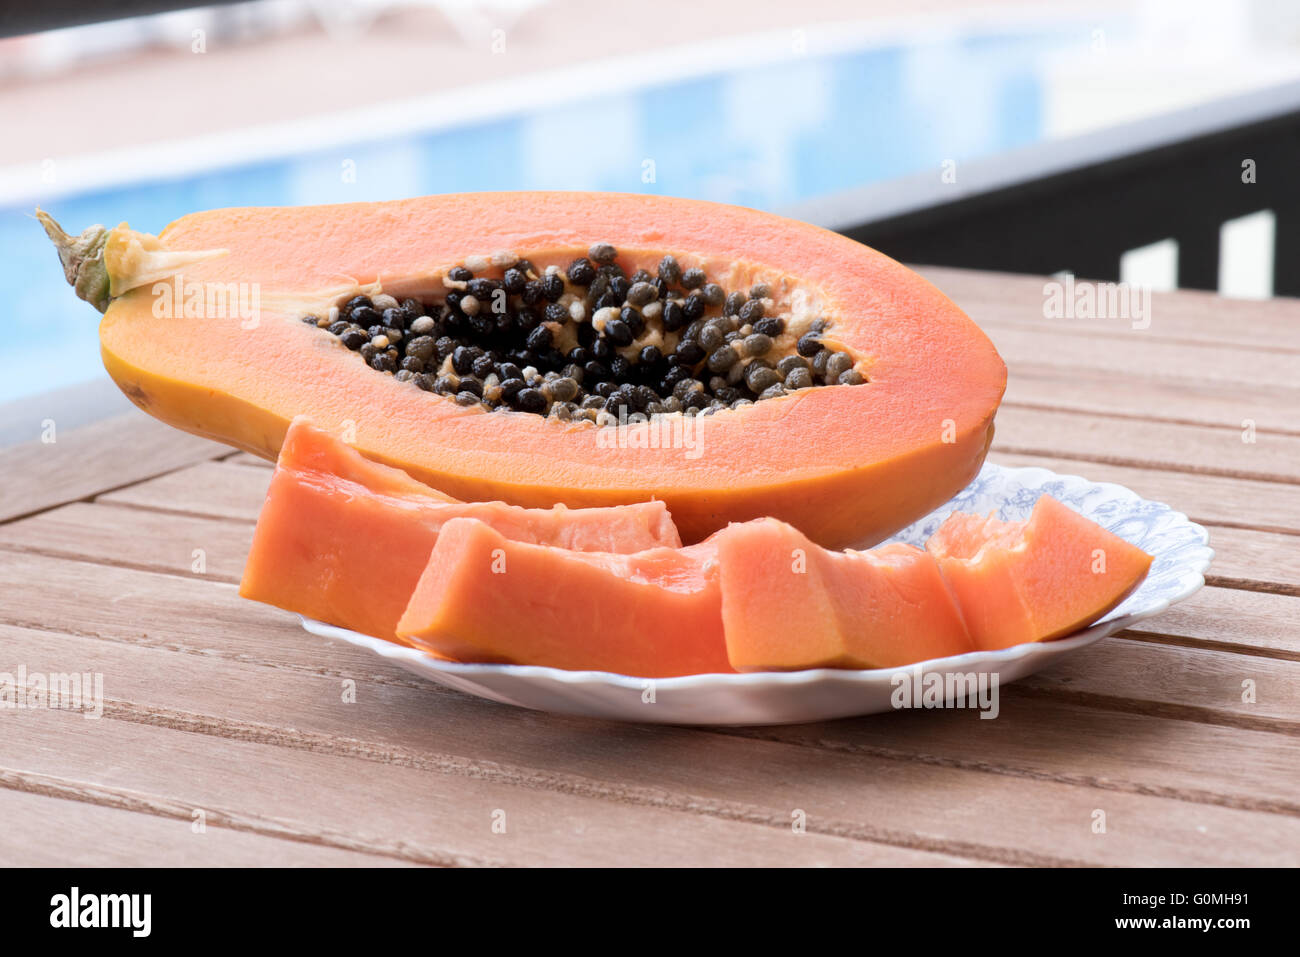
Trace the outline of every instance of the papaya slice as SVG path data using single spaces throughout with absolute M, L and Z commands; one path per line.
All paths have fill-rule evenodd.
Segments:
M 729 660 L 737 671 L 796 670 L 810 668 L 889 668 L 976 650 L 958 608 L 931 555 L 910 545 L 892 544 L 865 551 L 834 552 L 822 548 L 789 525 L 771 518 L 728 527 L 716 537 L 720 570 L 721 606 Z
M 1048 495 L 1041 495 L 1027 520 L 1011 521 L 956 512 L 949 516 L 926 543 L 955 595 L 977 647 L 988 650 L 1063 637 L 1097 620 L 1122 602 L 1145 578 L 1153 557 Z
M 584 553 L 508 539 L 481 521 L 457 518 L 445 524 L 397 627 L 399 638 L 444 657 L 467 661 L 540 665 L 569 670 L 598 670 L 648 678 L 731 671 L 723 635 L 715 549 L 711 541 L 681 549 L 657 548 L 629 555 Z
M 682 549 L 658 548 L 632 554 L 581 553 L 510 539 L 481 522 L 457 519 L 445 526 L 396 629 L 400 639 L 456 660 L 540 665 L 657 677 L 721 671 L 755 672 L 818 668 L 891 669 L 930 660 L 1061 637 L 1105 614 L 1135 588 L 1150 567 L 1150 556 L 1045 495 L 1026 522 L 1009 522 L 954 513 L 922 549 L 896 543 L 862 551 L 825 550 L 786 522 L 768 518 L 729 526 L 702 543 Z
M 240 586 L 240 595 L 377 637 L 395 639 L 397 624 L 443 526 L 455 517 L 477 517 L 510 538 L 556 545 L 565 549 L 634 552 L 658 546 L 677 547 L 681 542 L 663 502 L 653 501 L 620 508 L 574 509 L 526 509 L 501 503 L 462 503 L 432 489 L 394 468 L 371 462 L 337 438 L 299 418 L 289 428 L 258 522 Z
M 99 335 L 106 370 L 137 406 L 171 424 L 274 460 L 295 415 L 355 425 L 357 450 L 462 500 L 499 501 L 526 507 L 618 505 L 657 497 L 667 501 L 685 541 L 696 542 L 733 521 L 775 515 L 827 547 L 872 544 L 943 503 L 975 477 L 986 454 L 1006 369 L 987 337 L 941 292 L 899 263 L 838 234 L 753 210 L 674 198 L 599 193 L 491 193 L 318 207 L 224 209 L 186 215 L 154 238 L 122 226 L 70 236 L 41 214 L 77 293 L 105 310 Z

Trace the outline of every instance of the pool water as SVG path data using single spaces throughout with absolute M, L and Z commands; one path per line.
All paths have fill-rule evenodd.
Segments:
M 983 157 L 1040 140 L 1044 129 L 1044 70 L 1050 58 L 1088 43 L 1088 27 L 1066 24 L 1043 32 L 974 34 L 791 60 L 519 112 L 480 123 L 355 144 L 177 178 L 143 172 L 138 183 L 75 196 L 32 197 L 72 232 L 99 221 L 157 233 L 170 221 L 195 210 L 215 207 L 370 201 L 446 192 L 513 189 L 591 189 L 685 196 L 772 210 L 819 195 L 934 168 L 937 177 L 945 162 Z M 0 210 L 0 275 L 8 298 L 0 326 L 0 402 L 102 376 L 93 311 L 68 291 L 56 257 L 27 205 Z

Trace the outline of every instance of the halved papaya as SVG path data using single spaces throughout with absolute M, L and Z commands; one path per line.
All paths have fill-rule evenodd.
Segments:
M 658 548 L 627 555 L 577 552 L 507 539 L 481 521 L 455 518 L 444 526 L 396 630 L 400 639 L 456 660 L 540 665 L 571 670 L 598 670 L 643 677 L 663 677 L 731 671 L 723 635 L 715 548 L 710 541 L 681 549 Z
M 1062 637 L 1097 620 L 1122 602 L 1140 584 L 1150 568 L 1153 557 L 1048 495 L 1041 495 L 1027 520 L 1013 521 L 955 512 L 937 529 L 926 545 L 952 588 L 974 640 L 981 649 L 991 650 Z
M 988 339 L 958 308 L 923 278 L 872 249 L 816 227 L 732 206 L 641 195 L 495 192 L 323 207 L 226 209 L 192 214 L 173 223 L 158 237 L 98 226 L 74 239 L 40 213 L 78 293 L 106 311 L 100 330 L 103 360 L 111 376 L 137 405 L 166 422 L 269 458 L 276 457 L 291 419 L 305 413 L 327 422 L 355 421 L 357 450 L 463 500 L 499 500 L 528 507 L 612 505 L 663 498 L 687 541 L 698 541 L 730 522 L 769 515 L 786 519 L 823 546 L 872 544 L 947 500 L 978 472 L 991 439 L 993 418 L 1005 387 L 1005 367 Z
M 502 503 L 461 503 L 395 469 L 370 461 L 332 435 L 300 417 L 289 427 L 258 523 L 240 587 L 240 595 L 374 636 L 395 639 L 397 623 L 443 526 L 455 517 L 477 517 L 510 538 L 556 545 L 566 549 L 635 552 L 654 547 L 677 547 L 681 542 L 663 502 L 652 501 L 619 508 L 573 509 L 527 509 Z
M 822 548 L 789 525 L 771 518 L 731 526 L 717 535 L 722 611 L 729 661 L 737 671 L 792 670 L 811 668 L 889 668 L 976 650 L 958 608 L 934 558 L 924 550 L 905 544 L 890 544 L 866 551 L 833 552 Z

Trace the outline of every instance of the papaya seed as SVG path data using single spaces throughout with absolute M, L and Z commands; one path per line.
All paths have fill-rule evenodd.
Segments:
M 777 300 L 769 282 L 755 281 L 747 289 L 726 290 L 700 267 L 682 268 L 675 255 L 663 255 L 652 268 L 626 272 L 612 243 L 598 242 L 565 264 L 538 265 L 509 251 L 468 258 L 444 272 L 440 290 L 430 301 L 381 293 L 354 295 L 316 314 L 299 316 L 303 325 L 328 332 L 375 370 L 462 405 L 539 414 L 563 422 L 616 422 L 615 412 L 709 415 L 820 385 L 861 385 L 867 381 L 850 351 L 826 349 L 821 338 L 831 324 L 795 297 Z

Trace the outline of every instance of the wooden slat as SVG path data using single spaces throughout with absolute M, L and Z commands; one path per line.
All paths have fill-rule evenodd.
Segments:
M 1213 583 L 1242 588 L 1273 591 L 1281 594 L 1300 595 L 1300 540 L 1298 536 L 1231 528 L 1211 528 L 1211 545 L 1216 549 L 1216 558 L 1206 578 Z
M 1140 419 L 1218 426 L 1241 430 L 1245 422 L 1253 421 L 1257 431 L 1300 435 L 1300 392 L 1240 383 L 1227 384 L 1133 376 L 1125 377 L 1120 388 L 1113 373 L 1077 368 L 1050 367 L 1028 362 L 1010 362 L 1004 405 L 1100 413 Z
M 1289 596 L 1213 587 L 1207 587 L 1159 615 L 1137 623 L 1128 631 L 1154 640 L 1300 660 L 1300 598 Z
M 1043 287 L 1048 278 L 926 266 L 918 269 L 980 324 L 990 328 L 1023 327 L 1050 337 L 1054 332 L 1083 333 L 1125 342 L 1138 335 L 1154 341 L 1197 342 L 1274 352 L 1279 351 L 1300 352 L 1300 300 L 1282 298 L 1266 301 L 1223 298 L 1212 293 L 1192 291 L 1152 294 L 1152 323 L 1146 330 L 1133 330 L 1128 320 L 1045 319 Z
M 60 433 L 55 422 L 54 442 L 46 444 L 38 440 L 0 450 L 0 521 L 87 497 L 228 453 L 228 448 L 171 428 L 137 412 Z
M 289 867 L 308 866 L 403 866 L 408 863 L 391 857 L 362 853 L 302 840 L 287 840 L 214 826 L 195 834 L 191 829 L 193 809 L 166 804 L 165 811 L 181 813 L 183 818 L 161 814 L 159 810 L 124 810 L 121 805 L 139 807 L 143 801 L 135 794 L 110 795 L 54 778 L 31 775 L 20 777 L 0 768 L 0 838 L 0 867 L 69 867 L 153 866 L 158 867 L 263 866 Z
M 1300 736 L 1300 661 L 1112 638 L 1075 653 L 1048 670 L 1024 679 L 1024 688 L 1044 690 L 1061 699 L 1090 703 L 1100 702 L 1138 712 L 1214 722 L 1232 726 L 1281 731 Z M 1254 701 L 1242 700 L 1248 680 L 1254 685 Z
M 997 415 L 993 451 L 1001 456 L 1009 453 L 1046 455 L 1088 461 L 1291 483 L 1300 483 L 1300 436 L 1257 434 L 1255 443 L 1242 442 L 1242 430 L 1151 421 L 1114 416 L 1005 407 Z
M 6 603 L 0 610 L 0 621 L 150 647 L 170 649 L 201 659 L 219 656 L 336 677 L 388 676 L 414 684 L 370 653 L 344 645 L 332 646 L 329 656 L 320 656 L 321 640 L 302 631 L 295 615 L 239 598 L 235 585 L 189 576 L 162 575 L 116 566 L 101 566 L 22 553 L 0 552 L 0 593 L 15 594 L 41 581 L 40 601 Z
M 222 462 L 207 462 L 195 467 L 131 485 L 99 497 L 104 502 L 180 512 L 190 515 L 233 519 L 250 522 L 255 521 L 262 505 L 271 475 L 269 470 Z
M 351 738 L 366 754 L 343 755 L 173 729 L 163 724 L 107 719 L 93 722 L 69 713 L 45 712 L 25 722 L 23 732 L 0 741 L 0 765 L 8 775 L 66 775 L 89 791 L 128 792 L 165 807 L 204 808 L 211 826 L 283 834 L 302 841 L 376 853 L 414 863 L 560 865 L 578 861 L 599 866 L 670 866 L 692 858 L 743 867 L 778 860 L 793 866 L 856 865 L 895 866 L 965 863 L 953 856 L 812 832 L 796 836 L 792 830 L 745 820 L 584 794 L 575 787 L 548 787 L 528 773 L 490 762 L 473 766 L 442 755 L 378 751 Z M 493 814 L 503 810 L 506 833 L 493 833 Z M 160 752 L 173 757 L 166 763 L 155 760 Z
M 1298 354 L 1285 351 L 1236 348 L 1218 343 L 1188 343 L 1148 339 L 1139 331 L 1104 337 L 1058 327 L 1050 330 L 993 324 L 985 329 L 1009 367 L 1023 364 L 1059 369 L 1064 376 L 1077 369 L 1108 374 L 1119 385 L 1134 377 L 1173 383 L 1203 383 L 1221 387 L 1262 386 L 1276 390 L 1280 398 L 1295 407 L 1300 401 L 1300 392 L 1296 388 L 1295 368 Z
M 110 418 L 131 413 L 135 408 L 127 397 L 108 376 L 0 402 L 0 449 L 42 438 L 47 421 L 54 420 L 58 429 L 69 431 Z
M 727 730 L 723 733 L 849 753 L 862 753 L 1007 775 L 1070 781 L 1102 790 L 1130 790 L 1194 801 L 1300 815 L 1300 768 L 1291 757 L 1291 741 L 1272 733 L 1190 723 L 1145 715 L 1098 709 L 1024 692 L 1018 684 L 1003 688 L 996 720 L 981 720 L 972 712 L 953 710 L 928 712 L 922 720 L 907 712 L 796 726 Z
M 158 649 L 4 629 L 5 639 L 37 668 L 53 669 L 71 657 L 104 674 L 106 692 L 113 701 L 104 723 L 140 722 L 275 747 L 372 761 L 363 777 L 366 800 L 378 789 L 395 805 L 429 808 L 390 777 L 394 766 L 552 792 L 639 807 L 636 821 L 646 821 L 646 808 L 667 809 L 691 820 L 699 816 L 761 824 L 786 841 L 792 809 L 805 810 L 811 833 L 1005 863 L 1295 862 L 1300 841 L 1300 817 L 1143 793 L 1134 787 L 1100 792 L 1087 785 L 855 754 L 835 757 L 800 747 L 674 728 L 642 727 L 539 715 L 454 694 L 426 694 L 416 687 L 359 685 L 356 704 L 341 703 L 338 681 L 286 672 L 269 683 L 254 666 L 211 660 L 204 672 L 167 666 L 181 657 Z M 4 762 L 35 772 L 68 763 L 22 734 L 0 742 Z M 136 782 L 149 770 L 135 767 L 137 746 L 109 756 L 102 747 L 82 750 L 71 741 L 77 767 L 133 765 L 119 773 Z M 332 786 L 305 786 L 288 796 L 306 813 L 320 814 L 315 801 L 336 801 Z M 270 758 L 234 760 L 226 771 L 220 756 L 203 756 L 219 779 L 235 774 L 234 767 L 265 767 Z M 1091 814 L 1101 807 L 1112 821 L 1107 840 L 1090 833 Z M 307 767 L 291 764 L 296 782 L 311 781 Z M 639 849 L 635 832 L 622 831 L 624 846 Z M 739 852 L 733 846 L 713 859 L 725 864 Z M 661 841 L 667 824 L 643 825 Z M 417 785 L 427 793 L 442 793 L 426 777 Z M 449 800 L 448 813 L 469 799 Z M 186 778 L 200 774 L 200 767 L 186 767 Z
M 251 542 L 254 527 L 247 523 L 100 504 L 77 502 L 0 526 L 0 547 L 119 566 L 233 583 L 239 581 Z

